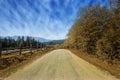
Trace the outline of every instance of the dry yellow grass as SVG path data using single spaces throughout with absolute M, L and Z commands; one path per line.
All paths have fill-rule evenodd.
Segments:
M 109 72 L 113 75 L 120 79 L 120 64 L 119 63 L 115 64 L 116 63 L 110 64 L 108 64 L 108 62 L 106 60 L 100 59 L 94 56 L 90 55 L 89 55 L 86 53 L 82 51 L 75 50 L 71 49 L 73 50 L 69 50 L 71 51 L 76 55 L 83 59 L 96 66 L 100 68 L 101 69 L 103 69 Z
M 12 53 L 8 55 L 2 55 L 1 59 L 2 58 L 7 58 L 14 57 L 20 54 L 18 53 L 13 53 L 12 55 Z M 27 54 L 31 51 L 23 51 L 22 54 L 25 55 L 23 54 Z M 36 50 L 33 50 L 34 53 Z
M 16 62 L 11 63 L 11 65 L 10 66 L 6 66 L 6 67 L 0 70 L 0 80 L 3 80 L 3 78 L 10 75 L 15 72 L 19 69 L 20 69 L 25 66 L 26 66 L 35 60 L 46 54 L 48 52 L 52 50 L 49 49 L 47 50 L 42 51 L 40 50 L 34 50 L 32 55 L 29 55 L 31 54 L 27 51 L 22 52 L 22 55 L 21 56 L 17 54 L 6 55 L 2 56 L 2 60 L 3 59 L 7 60 L 6 59 L 12 60 L 10 59 L 15 59 Z M 24 59 L 22 60 L 24 61 L 20 62 L 16 60 L 20 58 L 20 59 Z

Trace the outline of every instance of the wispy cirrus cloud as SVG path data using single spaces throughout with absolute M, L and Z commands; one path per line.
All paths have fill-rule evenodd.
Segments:
M 24 35 L 41 37 L 49 39 L 61 39 L 65 38 L 68 31 L 74 22 L 74 21 L 76 18 L 78 12 L 80 8 L 87 6 L 90 6 L 99 3 L 103 6 L 108 6 L 108 4 L 107 0 L 0 0 L 0 36 L 7 36 L 20 35 Z

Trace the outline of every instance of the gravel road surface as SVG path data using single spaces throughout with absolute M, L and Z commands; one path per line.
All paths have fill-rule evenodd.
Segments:
M 30 64 L 26 66 L 22 69 L 21 69 L 16 72 L 12 74 L 7 78 L 4 80 L 119 80 L 114 77 L 115 76 L 110 75 L 107 71 L 101 70 L 93 65 L 78 57 L 72 53 L 68 50 L 61 49 L 55 50 L 49 53 L 42 57 L 43 58 L 38 59 Z

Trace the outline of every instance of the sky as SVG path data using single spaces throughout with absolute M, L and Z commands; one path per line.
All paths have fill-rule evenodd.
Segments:
M 0 0 L 0 36 L 13 36 L 17 35 L 24 36 L 43 37 L 42 38 L 54 40 L 59 39 L 65 39 L 68 32 L 72 25 L 73 25 L 76 18 L 79 10 L 84 7 L 89 6 L 91 6 L 100 3 L 101 6 L 108 6 L 108 4 L 107 0 Z

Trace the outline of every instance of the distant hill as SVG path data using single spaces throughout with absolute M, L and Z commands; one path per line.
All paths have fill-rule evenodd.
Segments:
M 38 37 L 34 37 L 35 40 L 42 42 L 47 42 L 52 41 L 44 38 Z
M 44 39 L 46 38 L 36 37 L 32 37 L 36 40 L 42 42 L 48 42 L 52 40 Z M 18 38 L 18 36 L 5 36 L 7 37 L 0 36 L 2 38 L 11 38 L 15 40 L 19 39 Z M 27 37 L 28 36 L 24 36 L 25 41 Z
M 62 40 L 54 40 L 46 42 L 45 43 L 45 44 L 52 45 L 56 44 L 60 44 L 64 43 L 65 39 L 60 39 Z

